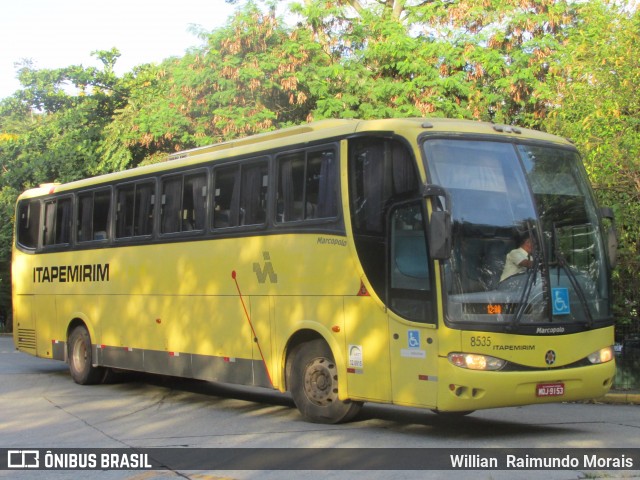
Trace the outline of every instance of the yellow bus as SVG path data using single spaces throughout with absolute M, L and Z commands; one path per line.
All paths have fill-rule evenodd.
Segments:
M 17 201 L 15 241 L 12 265 L 15 346 L 25 353 L 68 362 L 73 380 L 80 384 L 101 383 L 112 371 L 129 370 L 262 387 L 289 392 L 305 420 L 336 424 L 351 419 L 366 401 L 462 413 L 486 408 L 594 398 L 606 394 L 614 379 L 609 247 L 603 220 L 608 211 L 597 208 L 577 150 L 565 139 L 534 131 L 495 124 L 438 119 L 395 119 L 391 120 L 328 120 L 178 153 L 164 163 L 65 184 L 44 185 L 23 193 Z M 524 240 L 529 244 L 522 262 L 506 267 Z

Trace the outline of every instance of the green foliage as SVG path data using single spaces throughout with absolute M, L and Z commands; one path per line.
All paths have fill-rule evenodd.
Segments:
M 73 66 L 52 70 L 35 70 L 29 62 L 23 63 L 18 76 L 24 88 L 13 96 L 0 102 L 0 276 L 4 285 L 9 285 L 10 257 L 14 205 L 18 194 L 25 189 L 42 183 L 54 181 L 65 182 L 79 179 L 98 172 L 100 163 L 99 148 L 101 144 L 105 127 L 110 123 L 115 110 L 121 106 L 127 93 L 112 70 L 119 55 L 118 50 L 93 52 L 103 64 L 103 70 Z M 0 314 L 6 317 L 10 309 L 10 292 L 0 287 Z
M 638 298 L 640 279 L 637 274 L 640 269 L 640 128 L 640 100 L 635 93 L 640 87 L 640 10 L 620 10 L 612 3 L 588 2 L 580 5 L 580 23 L 570 33 L 560 61 L 566 66 L 563 75 L 556 76 L 551 83 L 557 98 L 562 99 L 562 108 L 553 109 L 545 123 L 546 128 L 573 139 L 584 155 L 584 162 L 601 204 L 614 207 L 620 236 L 619 265 L 615 273 L 615 299 L 616 313 L 621 322 L 630 322 L 639 315 L 640 304 Z
M 555 57 L 565 38 L 566 32 L 577 20 L 573 7 L 564 1 L 472 0 L 456 2 L 406 2 L 400 0 L 383 2 L 338 2 L 327 8 L 322 0 L 308 0 L 292 9 L 307 20 L 300 26 L 311 30 L 316 40 L 332 59 L 331 65 L 317 72 L 327 81 L 310 84 L 311 93 L 318 99 L 314 117 L 337 117 L 443 116 L 513 123 L 537 127 L 555 97 L 545 82 L 548 74 L 558 68 Z
M 119 111 L 107 130 L 106 142 L 103 146 L 104 166 L 119 167 L 137 165 L 160 152 L 169 152 L 213 143 L 293 124 L 304 122 L 313 106 L 308 87 L 309 71 L 328 63 L 306 29 L 289 31 L 272 9 L 265 13 L 251 2 L 238 11 L 229 24 L 206 36 L 207 44 L 204 48 L 194 49 L 181 58 L 168 59 L 158 67 L 147 66 L 138 71 L 130 81 L 131 94 L 125 107 Z

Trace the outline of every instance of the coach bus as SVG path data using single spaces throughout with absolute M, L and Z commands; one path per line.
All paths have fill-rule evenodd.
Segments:
M 334 424 L 352 419 L 364 402 L 378 402 L 461 414 L 484 408 L 597 398 L 610 389 L 615 373 L 611 303 L 609 210 L 597 208 L 578 153 L 570 141 L 536 131 L 495 124 L 439 119 L 395 119 L 391 120 L 327 120 L 174 154 L 166 162 L 65 184 L 47 184 L 24 192 L 17 201 L 12 269 L 15 346 L 24 353 L 68 362 L 73 381 L 83 385 L 103 382 L 113 371 L 128 370 L 261 387 L 289 392 L 305 420 Z M 502 279 L 509 252 L 518 248 L 522 239 L 529 241 L 531 258 L 511 275 Z

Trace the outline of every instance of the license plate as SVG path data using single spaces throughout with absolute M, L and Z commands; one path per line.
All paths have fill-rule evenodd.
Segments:
M 539 397 L 545 397 L 564 396 L 564 383 L 551 383 L 549 384 L 538 384 L 536 388 L 536 395 Z

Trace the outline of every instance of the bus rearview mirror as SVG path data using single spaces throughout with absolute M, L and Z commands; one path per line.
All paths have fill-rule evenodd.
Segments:
M 432 258 L 439 260 L 446 260 L 450 258 L 451 252 L 451 217 L 449 211 L 436 211 L 432 212 L 429 224 L 429 247 Z
M 451 215 L 449 211 L 450 203 L 450 197 L 446 189 L 440 185 L 428 184 L 423 185 L 422 193 L 424 198 L 435 197 L 435 201 L 436 207 L 431 214 L 429 225 L 429 248 L 432 258 L 439 260 L 446 260 L 450 258 L 451 254 L 452 231 L 451 224 Z

